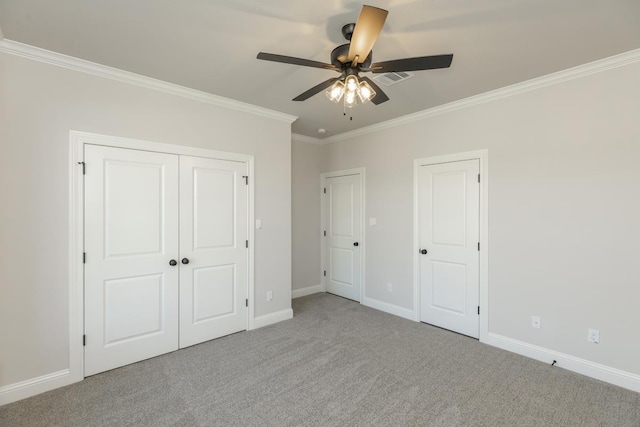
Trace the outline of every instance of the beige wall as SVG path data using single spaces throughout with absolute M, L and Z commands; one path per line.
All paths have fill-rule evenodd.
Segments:
M 289 123 L 194 101 L 6 54 L 0 54 L 0 387 L 69 368 L 68 341 L 68 275 L 69 131 L 72 130 L 255 155 L 255 217 L 263 220 L 263 228 L 255 233 L 255 263 L 256 317 L 290 308 L 291 279 L 291 135 Z M 267 290 L 273 290 L 273 301 L 266 302 Z
M 294 249 L 292 255 L 292 276 L 293 290 L 301 289 L 321 284 L 321 272 L 320 263 L 321 255 L 320 245 L 321 221 L 320 216 L 321 202 L 319 190 L 320 184 L 321 165 L 324 163 L 323 159 L 324 151 L 320 145 L 292 140 L 292 245 Z
M 413 159 L 483 149 L 489 152 L 489 332 L 640 375 L 640 342 L 636 325 L 640 325 L 640 286 L 636 269 L 640 253 L 640 119 L 640 64 L 636 63 L 562 83 L 324 146 L 326 157 L 322 172 L 366 166 L 366 217 L 377 217 L 377 227 L 366 226 L 366 297 L 412 310 L 413 287 Z M 588 328 L 600 329 L 601 341 L 597 346 L 586 342 Z M 532 329 L 530 316 L 541 315 L 542 329 Z M 394 283 L 393 293 L 386 291 L 386 282 Z

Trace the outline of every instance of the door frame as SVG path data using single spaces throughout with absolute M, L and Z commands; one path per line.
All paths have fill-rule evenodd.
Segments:
M 248 256 L 248 289 L 249 307 L 247 315 L 247 330 L 255 329 L 254 302 L 254 226 L 254 191 L 254 156 L 199 148 L 83 132 L 71 130 L 69 136 L 69 221 L 68 225 L 69 283 L 69 367 L 70 383 L 84 380 L 84 347 L 83 343 L 84 327 L 84 269 L 83 262 L 84 240 L 84 187 L 83 172 L 84 148 L 85 144 L 99 145 L 111 147 L 217 159 L 242 162 L 247 163 L 248 175 L 248 212 L 247 224 L 249 245 Z
M 414 194 L 413 253 L 414 287 L 413 297 L 414 301 L 413 308 L 416 322 L 420 322 L 420 303 L 421 293 L 420 284 L 419 237 L 420 233 L 419 222 L 419 169 L 423 166 L 469 160 L 479 160 L 480 182 L 479 211 L 479 240 L 480 244 L 479 259 L 479 303 L 480 307 L 479 330 L 479 342 L 487 342 L 488 336 L 489 303 L 488 294 L 489 290 L 488 273 L 488 170 L 488 149 L 474 151 L 422 158 L 414 160 Z
M 326 293 L 326 277 L 322 274 L 326 269 L 326 262 L 325 255 L 326 245 L 323 233 L 326 229 L 325 218 L 325 203 L 324 188 L 326 188 L 326 179 L 335 177 L 357 175 L 360 177 L 360 202 L 361 206 L 360 213 L 361 218 L 360 225 L 360 244 L 361 248 L 360 265 L 360 299 L 359 303 L 362 304 L 365 296 L 365 252 L 366 248 L 365 223 L 365 167 L 356 168 L 338 171 L 326 172 L 321 174 L 320 185 L 321 211 L 321 227 L 320 231 L 321 249 L 321 279 L 322 291 Z

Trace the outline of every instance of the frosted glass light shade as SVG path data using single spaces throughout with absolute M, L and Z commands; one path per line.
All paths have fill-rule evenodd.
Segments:
M 345 84 L 340 81 L 336 81 L 325 93 L 328 99 L 337 104 L 341 99 L 345 91 Z
M 358 94 L 359 100 L 360 98 L 361 103 L 365 103 L 370 100 L 376 96 L 376 92 L 373 89 L 366 81 L 362 81 L 359 85 Z

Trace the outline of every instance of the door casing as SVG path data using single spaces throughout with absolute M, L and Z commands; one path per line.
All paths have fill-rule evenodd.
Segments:
M 489 300 L 488 295 L 488 201 L 488 150 L 482 150 L 416 159 L 414 161 L 414 197 L 413 203 L 414 207 L 413 242 L 413 302 L 414 321 L 420 322 L 420 281 L 419 238 L 420 234 L 419 223 L 419 171 L 421 166 L 460 161 L 478 159 L 480 166 L 480 201 L 479 211 L 480 215 L 479 234 L 480 249 L 479 260 L 479 302 L 480 306 L 479 323 L 479 340 L 484 343 L 488 338 Z
M 360 276 L 361 280 L 360 293 L 360 304 L 364 301 L 366 283 L 365 276 L 365 250 L 366 246 L 365 225 L 365 213 L 366 209 L 365 200 L 365 167 L 345 170 L 322 173 L 320 183 L 321 211 L 321 228 L 320 232 L 321 246 L 321 282 L 323 291 L 326 291 L 326 280 L 322 272 L 326 270 L 326 261 L 325 257 L 326 243 L 323 233 L 326 229 L 325 212 L 326 207 L 325 204 L 324 189 L 326 186 L 326 179 L 328 178 L 352 175 L 359 175 L 360 179 L 360 203 L 361 207 L 360 212 L 360 241 L 359 241 L 361 253 L 360 260 Z
M 83 159 L 84 145 L 89 144 L 182 155 L 246 162 L 248 167 L 248 238 L 249 242 L 248 257 L 248 296 L 249 300 L 248 319 L 248 330 L 255 329 L 254 300 L 254 229 L 251 225 L 255 223 L 254 214 L 254 156 L 224 152 L 185 146 L 161 143 L 118 137 L 75 131 L 71 131 L 69 150 L 70 155 L 69 172 L 70 191 L 69 196 L 69 345 L 69 369 L 70 383 L 84 380 L 84 352 L 83 345 L 84 323 L 84 277 L 83 270 L 84 234 L 84 207 Z

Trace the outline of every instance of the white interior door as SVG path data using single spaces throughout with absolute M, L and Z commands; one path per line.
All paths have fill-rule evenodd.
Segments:
M 247 220 L 247 186 L 242 175 L 247 175 L 247 163 L 185 156 L 180 156 L 180 348 L 247 329 L 248 311 L 246 304 L 248 279 Z
M 178 258 L 178 156 L 151 152 L 87 145 L 85 149 L 86 174 L 85 179 L 85 249 L 86 253 L 85 276 L 85 375 L 90 375 L 178 349 L 178 266 L 170 266 L 170 260 Z
M 419 200 L 420 259 L 421 321 L 477 338 L 479 334 L 478 300 L 479 292 L 479 159 L 420 166 L 418 182 Z
M 360 302 L 361 284 L 361 254 L 362 250 L 361 241 L 361 175 L 348 175 L 344 176 L 329 177 L 325 179 L 325 226 L 326 230 L 325 245 L 325 291 Z

